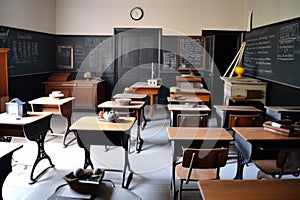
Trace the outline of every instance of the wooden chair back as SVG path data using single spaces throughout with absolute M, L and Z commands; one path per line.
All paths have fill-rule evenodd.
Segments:
M 258 115 L 242 115 L 230 114 L 229 119 L 229 128 L 236 127 L 253 127 L 260 126 L 260 116 Z
M 208 125 L 208 114 L 178 114 L 177 119 L 178 127 L 207 127 Z
M 300 172 L 300 149 L 289 149 L 287 150 L 280 150 L 277 155 L 277 158 L 276 163 L 277 167 L 282 169 L 281 175 L 280 176 L 284 174 L 286 170 L 292 171 L 296 171 Z
M 183 150 L 183 156 L 182 167 L 184 167 L 189 168 L 189 172 L 187 178 L 187 183 L 190 176 L 193 168 L 196 169 L 210 169 L 215 168 L 217 169 L 216 178 L 217 179 L 219 179 L 219 168 L 225 166 L 228 159 L 228 148 L 223 148 L 205 149 L 201 149 L 187 148 Z

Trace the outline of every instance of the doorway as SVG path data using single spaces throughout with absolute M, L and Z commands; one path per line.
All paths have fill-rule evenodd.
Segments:
M 114 28 L 115 42 L 115 84 L 114 93 L 119 93 L 123 91 L 125 87 L 129 87 L 131 85 L 136 82 L 142 81 L 146 81 L 151 78 L 152 66 L 160 62 L 161 36 L 161 29 L 135 28 Z

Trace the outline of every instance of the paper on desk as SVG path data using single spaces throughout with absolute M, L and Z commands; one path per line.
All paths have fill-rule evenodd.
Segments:
M 77 192 L 73 190 L 68 186 L 66 187 L 64 187 L 62 188 L 60 196 L 62 196 L 70 198 L 86 199 L 90 199 L 91 197 L 91 195 L 89 194 L 85 195 L 87 194 L 82 194 Z

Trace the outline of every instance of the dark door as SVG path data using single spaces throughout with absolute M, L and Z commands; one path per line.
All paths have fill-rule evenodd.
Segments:
M 203 30 L 202 33 L 203 36 L 206 36 L 207 40 L 211 42 L 211 52 L 209 52 L 213 60 L 207 59 L 212 61 L 211 64 L 213 68 L 213 72 L 210 89 L 211 93 L 211 105 L 222 105 L 224 97 L 224 84 L 220 78 L 220 76 L 223 76 L 229 66 L 235 57 L 240 48 L 242 41 L 242 33 L 244 32 L 238 31 L 220 31 L 208 30 L 210 31 Z M 213 108 L 213 115 L 215 111 Z
M 123 91 L 125 87 L 127 87 L 138 81 L 146 81 L 151 78 L 151 73 L 152 66 L 156 66 L 159 61 L 161 29 L 134 29 L 118 28 L 114 30 L 115 32 L 115 53 L 116 57 L 115 66 L 115 87 L 113 93 L 118 93 Z

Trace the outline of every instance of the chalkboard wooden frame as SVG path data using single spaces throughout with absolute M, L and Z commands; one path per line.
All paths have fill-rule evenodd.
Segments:
M 204 36 L 178 36 L 177 55 L 177 70 L 187 70 L 192 71 L 201 70 L 205 70 L 206 58 L 206 37 Z
M 72 70 L 74 67 L 74 45 L 70 44 L 58 44 L 56 50 L 57 69 L 66 70 Z

